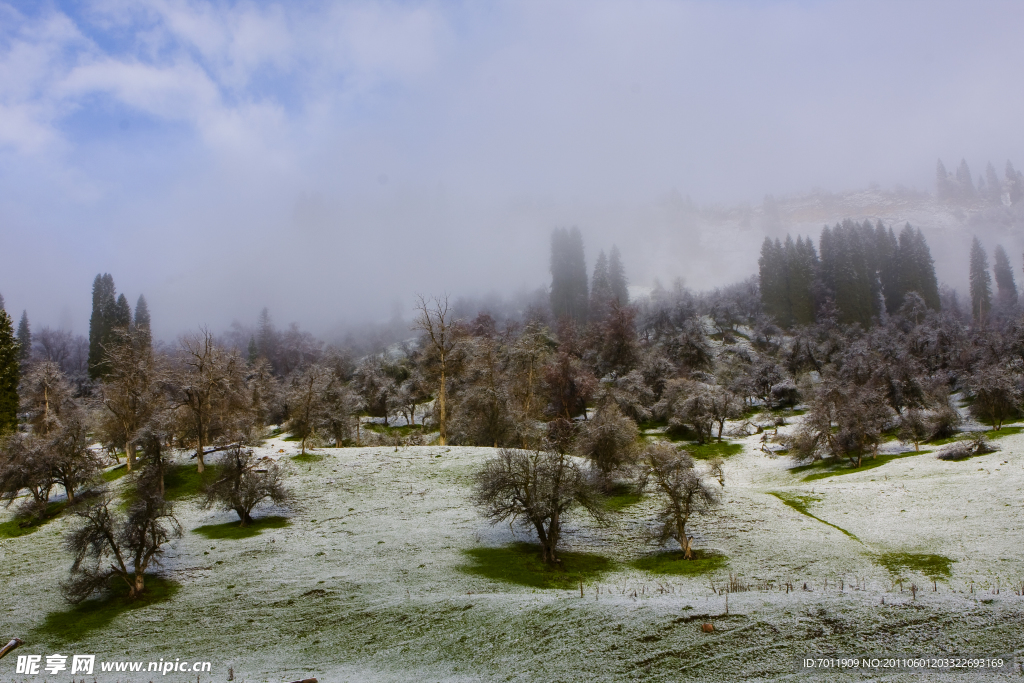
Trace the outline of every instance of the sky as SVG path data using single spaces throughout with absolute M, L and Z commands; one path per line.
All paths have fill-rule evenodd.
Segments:
M 315 332 L 410 311 L 415 294 L 513 292 L 547 284 L 549 232 L 560 225 L 581 227 L 591 263 L 598 250 L 619 245 L 632 283 L 681 276 L 694 288 L 717 286 L 757 263 L 698 269 L 686 243 L 656 218 L 660 208 L 685 196 L 702 205 L 759 204 L 765 195 L 899 185 L 932 192 L 937 157 L 951 169 L 965 157 L 977 174 L 988 160 L 1024 159 L 1024 89 L 1020 88 L 1024 4 L 1017 2 L 699 2 L 579 0 L 464 2 L 225 2 L 88 0 L 0 4 L 0 289 L 15 319 L 26 308 L 34 327 L 50 324 L 86 333 L 93 277 L 107 271 L 131 301 L 146 294 L 157 335 L 169 338 L 200 325 L 224 329 L 233 319 L 251 324 L 265 305 L 280 325 L 295 321 Z

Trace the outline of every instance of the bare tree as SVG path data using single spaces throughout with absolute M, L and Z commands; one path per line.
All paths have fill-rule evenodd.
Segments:
M 458 341 L 457 322 L 450 308 L 448 295 L 440 297 L 432 297 L 429 301 L 422 296 L 418 297 L 416 309 L 420 312 L 414 326 L 423 332 L 437 359 L 439 376 L 436 402 L 439 430 L 439 444 L 444 446 L 447 442 L 446 383 L 449 372 L 449 361 Z
M 793 455 L 799 459 L 817 459 L 825 455 L 838 458 L 847 458 L 853 466 L 860 467 L 864 456 L 870 453 L 874 458 L 882 438 L 882 433 L 891 421 L 893 412 L 886 402 L 883 392 L 869 385 L 864 386 L 827 379 L 819 388 L 800 427 L 790 439 L 789 446 Z
M 989 421 L 993 430 L 999 429 L 1008 418 L 1017 413 L 1022 397 L 1020 378 L 1001 364 L 995 363 L 975 372 L 968 380 L 968 388 L 974 400 L 969 410 L 978 418 Z
M 148 332 L 129 327 L 117 329 L 113 332 L 113 342 L 104 346 L 106 370 L 102 387 L 102 401 L 112 419 L 108 421 L 106 432 L 120 440 L 125 449 L 128 470 L 135 469 L 136 445 L 140 429 L 157 408 L 161 395 L 159 388 L 160 378 L 148 339 Z
M 44 439 L 23 433 L 12 433 L 3 437 L 0 443 L 0 497 L 8 508 L 12 504 L 23 490 L 27 490 L 31 496 L 18 510 L 18 515 L 32 519 L 44 516 L 52 490 L 56 483 L 50 454 L 46 448 Z
M 247 420 L 249 409 L 244 383 L 244 363 L 236 352 L 226 350 L 217 345 L 209 331 L 203 328 L 198 334 L 187 335 L 181 339 L 178 365 L 169 382 L 170 394 L 174 402 L 184 414 L 189 434 L 195 441 L 199 473 L 205 470 L 204 458 L 206 446 L 218 441 L 229 443 L 240 441 L 246 437 Z
M 913 443 L 915 451 L 920 450 L 920 443 L 930 437 L 932 431 L 931 426 L 922 410 L 911 408 L 904 411 L 899 419 L 899 438 L 905 443 Z
M 181 528 L 173 513 L 171 504 L 163 500 L 143 471 L 126 511 L 122 512 L 109 495 L 102 498 L 96 503 L 74 510 L 83 523 L 68 535 L 65 546 L 75 555 L 69 578 L 61 586 L 66 599 L 73 603 L 81 602 L 97 591 L 107 587 L 111 579 L 119 579 L 127 585 L 130 599 L 137 599 L 145 590 L 145 573 L 152 566 L 158 563 L 168 541 L 181 535 Z
M 33 434 L 46 437 L 53 429 L 58 429 L 62 416 L 76 408 L 73 398 L 75 389 L 67 380 L 57 364 L 49 361 L 34 364 L 23 378 L 19 390 L 21 401 L 21 410 L 25 415 L 25 422 L 31 425 Z
M 288 394 L 289 416 L 288 427 L 293 434 L 301 437 L 301 453 L 305 454 L 307 440 L 316 433 L 317 428 L 324 423 L 327 417 L 328 401 L 328 393 L 334 381 L 333 373 L 327 368 L 318 364 L 311 364 L 304 370 L 293 376 Z
M 623 414 L 614 401 L 606 400 L 592 419 L 582 426 L 576 441 L 576 453 L 590 460 L 601 473 L 601 483 L 606 490 L 610 487 L 614 473 L 627 468 L 636 461 L 638 432 L 635 422 Z
M 537 450 L 500 449 L 497 456 L 487 461 L 476 477 L 474 501 L 494 524 L 507 520 L 535 530 L 541 545 L 543 562 L 550 566 L 562 566 L 557 554 L 564 515 L 577 505 L 600 519 L 602 511 L 601 500 L 592 481 L 570 456 L 557 452 Z
M 222 460 L 217 479 L 206 487 L 206 507 L 218 507 L 228 510 L 234 510 L 240 518 L 240 526 L 245 527 L 252 523 L 251 513 L 257 507 L 269 501 L 275 505 L 283 505 L 290 499 L 290 495 L 282 483 L 279 465 L 269 458 L 256 459 L 252 450 L 236 446 Z
M 720 502 L 718 494 L 708 480 L 714 478 L 724 487 L 724 476 L 720 460 L 712 461 L 705 472 L 700 472 L 689 454 L 665 443 L 655 443 L 647 447 L 642 455 L 638 489 L 642 491 L 652 482 L 660 496 L 662 502 L 656 517 L 660 527 L 656 538 L 663 545 L 673 538 L 679 543 L 685 559 L 693 559 L 692 538 L 687 532 L 687 526 L 693 516 L 707 514 Z
M 98 474 L 101 467 L 100 456 L 89 448 L 89 432 L 83 411 L 77 410 L 65 417 L 59 429 L 52 431 L 44 446 L 48 451 L 52 480 L 64 488 L 69 505 L 74 505 L 76 501 L 75 494 Z

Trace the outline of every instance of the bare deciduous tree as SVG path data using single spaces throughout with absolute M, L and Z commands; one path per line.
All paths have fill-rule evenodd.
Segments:
M 635 462 L 638 451 L 637 445 L 638 431 L 636 424 L 622 413 L 615 402 L 609 399 L 598 410 L 595 417 L 582 426 L 576 441 L 576 453 L 590 460 L 601 473 L 601 484 L 606 489 L 610 488 L 614 473 L 627 468 Z
M 600 519 L 602 511 L 601 501 L 594 483 L 570 456 L 558 452 L 535 450 L 501 449 L 497 456 L 488 461 L 476 477 L 474 501 L 494 524 L 507 520 L 535 530 L 541 545 L 543 561 L 550 566 L 560 566 L 557 549 L 561 534 L 563 516 L 577 505 Z
M 333 373 L 327 368 L 318 364 L 312 364 L 293 376 L 288 394 L 289 417 L 288 427 L 292 434 L 301 437 L 301 453 L 305 454 L 307 440 L 316 433 L 317 428 L 324 424 L 327 418 L 328 402 L 328 393 L 334 381 Z
M 720 460 L 712 461 L 703 473 L 696 468 L 693 458 L 684 451 L 680 451 L 667 443 L 655 443 L 647 447 L 642 455 L 638 489 L 642 491 L 653 482 L 662 502 L 657 514 L 659 526 L 657 540 L 663 545 L 673 538 L 679 543 L 685 559 L 693 559 L 692 537 L 687 534 L 687 525 L 693 516 L 706 514 L 719 503 L 719 495 L 708 480 L 714 478 L 724 487 L 724 477 Z
M 458 341 L 457 322 L 449 305 L 448 295 L 426 299 L 419 295 L 416 307 L 419 312 L 415 327 L 423 332 L 437 358 L 439 375 L 436 402 L 439 430 L 439 444 L 444 446 L 447 442 L 446 384 L 449 373 L 449 361 Z
M 121 512 L 109 496 L 105 496 L 96 503 L 76 509 L 75 513 L 83 523 L 66 538 L 66 547 L 75 555 L 69 579 L 62 583 L 63 594 L 70 602 L 77 603 L 109 585 L 111 579 L 119 579 L 127 585 L 129 598 L 137 599 L 145 589 L 145 573 L 152 566 L 159 563 L 165 544 L 171 539 L 181 535 L 181 528 L 173 513 L 171 505 L 160 496 L 144 470 L 125 512 Z
M 106 371 L 102 387 L 102 401 L 111 417 L 104 431 L 120 440 L 125 449 L 128 470 L 134 469 L 136 447 L 139 431 L 156 409 L 161 397 L 158 383 L 160 379 L 151 347 L 148 343 L 147 332 L 128 327 L 113 331 L 113 342 L 104 346 Z
M 268 501 L 275 505 L 284 505 L 291 497 L 281 481 L 280 469 L 276 462 L 268 458 L 256 459 L 252 450 L 237 446 L 229 451 L 222 460 L 217 479 L 206 487 L 206 506 L 236 511 L 240 519 L 240 526 L 245 527 L 252 523 L 251 513 L 255 508 Z

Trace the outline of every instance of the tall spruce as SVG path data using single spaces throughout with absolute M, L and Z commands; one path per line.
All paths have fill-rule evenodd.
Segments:
M 993 271 L 997 288 L 997 299 L 1002 306 L 1016 306 L 1018 298 L 1013 271 L 1007 253 L 1001 245 L 997 245 L 994 251 L 994 260 Z
M 999 180 L 995 168 L 991 162 L 988 162 L 986 169 L 986 192 L 989 203 L 994 204 L 1000 204 L 1002 199 L 1002 184 Z
M 761 300 L 766 313 L 773 318 L 776 323 L 784 327 L 789 327 L 792 323 L 791 307 L 788 296 L 787 268 L 785 261 L 785 252 L 779 240 L 766 237 L 762 245 L 759 261 L 759 276 Z
M 608 259 L 602 249 L 597 258 L 591 280 L 589 316 L 591 320 L 598 321 L 603 320 L 613 298 L 613 294 L 609 277 Z
M 619 250 L 616 245 L 613 245 L 610 252 L 608 267 L 608 274 L 612 293 L 619 306 L 626 306 L 629 302 L 628 285 L 628 281 L 626 277 Z
M 136 305 L 133 324 L 135 329 L 138 333 L 137 337 L 139 342 L 147 349 L 152 349 L 151 318 L 147 302 L 144 296 L 140 294 Z
M 899 296 L 900 304 L 906 293 L 913 291 L 921 295 L 929 309 L 937 310 L 941 308 L 938 284 L 933 261 L 929 248 L 922 232 L 907 223 L 900 234 L 898 255 L 900 279 Z
M 974 236 L 970 254 L 970 288 L 972 304 L 972 317 L 976 323 L 983 323 L 987 317 L 991 307 L 991 276 L 988 269 L 988 260 L 987 255 L 978 238 Z
M 871 325 L 873 315 L 878 314 L 878 279 L 873 250 L 874 230 L 869 224 L 862 225 L 847 220 L 831 229 L 823 229 L 819 244 L 822 278 L 824 286 L 833 299 L 839 312 L 839 321 L 844 324 L 857 323 L 866 328 Z
M 127 331 L 132 325 L 132 311 L 125 295 L 123 293 L 116 299 L 112 324 L 112 330 Z
M 112 339 L 116 305 L 116 295 L 113 277 L 109 274 L 96 275 L 93 286 L 92 307 L 92 313 L 90 321 L 88 371 L 91 379 L 101 379 L 106 373 L 106 361 L 104 346 L 109 345 Z
M 582 236 L 577 227 L 572 229 L 558 228 L 552 232 L 550 269 L 552 277 L 550 300 L 552 312 L 556 319 L 569 318 L 579 323 L 586 322 L 589 299 L 588 294 L 588 281 Z
M 23 311 L 17 330 L 17 338 L 19 346 L 19 359 L 23 366 L 27 363 L 31 355 L 32 341 L 32 336 L 27 311 Z
M 887 228 L 879 220 L 875 228 L 875 246 L 878 265 L 879 279 L 887 313 L 891 314 L 896 312 L 902 303 L 904 293 L 901 284 L 901 265 L 899 243 L 892 229 Z
M 962 159 L 956 173 L 957 191 L 960 198 L 965 199 L 971 199 L 976 196 L 976 192 L 971 173 L 965 159 Z
M 18 389 L 21 372 L 19 345 L 14 333 L 13 322 L 7 312 L 0 305 L 0 434 L 15 430 L 17 426 L 17 416 L 19 405 Z
M 792 254 L 787 254 L 788 276 L 787 280 L 791 319 L 795 325 L 809 325 L 815 323 L 815 311 L 814 286 L 818 268 L 818 258 L 813 243 L 810 238 L 799 237 L 794 245 Z M 791 242 L 787 235 L 787 245 Z

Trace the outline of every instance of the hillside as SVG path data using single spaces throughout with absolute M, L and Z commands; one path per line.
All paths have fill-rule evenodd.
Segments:
M 105 659 L 153 660 L 177 657 L 213 661 L 212 681 L 224 681 L 231 666 L 236 681 L 286 681 L 314 675 L 321 681 L 478 680 L 755 680 L 784 677 L 793 671 L 792 656 L 808 653 L 1024 654 L 1022 579 L 1024 436 L 1010 429 L 995 453 L 957 462 L 938 461 L 933 452 L 890 459 L 858 471 L 792 470 L 792 460 L 762 453 L 759 435 L 741 439 L 742 452 L 727 459 L 725 498 L 715 517 L 696 522 L 695 547 L 724 555 L 725 562 L 703 561 L 708 571 L 691 576 L 660 574 L 631 566 L 658 551 L 642 542 L 641 527 L 652 511 L 650 499 L 623 506 L 604 528 L 576 516 L 566 533 L 568 577 L 553 577 L 518 569 L 524 556 L 506 549 L 531 538 L 506 526 L 491 527 L 468 502 L 473 471 L 493 452 L 487 448 L 435 447 L 326 449 L 295 458 L 295 443 L 272 439 L 261 450 L 281 460 L 298 501 L 290 510 L 265 510 L 261 515 L 286 517 L 245 538 L 231 538 L 235 514 L 204 511 L 186 494 L 176 509 L 185 531 L 165 560 L 161 575 L 172 582 L 169 599 L 122 612 L 69 612 L 55 589 L 71 561 L 60 545 L 71 521 L 64 516 L 28 535 L 0 540 L 0 559 L 6 590 L 4 631 L 26 640 L 19 654 L 92 653 Z M 499 580 L 501 573 L 523 582 L 562 584 L 548 589 Z M 5 678 L 14 670 L 13 656 L 1 663 Z M 714 622 L 716 633 L 698 632 L 703 622 Z M 736 592 L 719 594 L 731 581 Z

